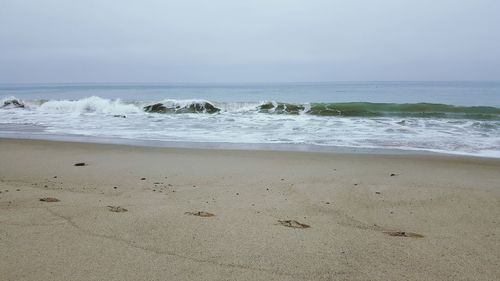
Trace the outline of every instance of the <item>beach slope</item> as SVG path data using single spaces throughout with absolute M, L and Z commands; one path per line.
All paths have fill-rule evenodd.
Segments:
M 155 148 L 98 144 L 0 139 L 0 280 L 9 280 L 500 280 L 500 160 L 451 156 L 385 155 Z

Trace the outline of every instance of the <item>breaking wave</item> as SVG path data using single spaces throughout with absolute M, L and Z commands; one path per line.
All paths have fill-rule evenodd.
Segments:
M 16 108 L 26 110 L 32 110 L 51 113 L 88 114 L 88 113 L 103 114 L 160 113 L 165 114 L 198 113 L 242 112 L 262 114 L 306 115 L 321 116 L 352 117 L 370 118 L 377 117 L 422 118 L 432 118 L 436 119 L 443 118 L 455 119 L 488 120 L 496 121 L 500 120 L 500 108 L 485 106 L 457 106 L 444 104 L 422 103 L 409 103 L 405 104 L 387 103 L 352 102 L 342 103 L 303 103 L 305 104 L 274 102 L 276 101 L 254 103 L 244 102 L 213 102 L 205 100 L 164 100 L 156 102 L 111 100 L 93 96 L 77 100 L 46 100 L 24 101 L 11 97 L 0 99 L 0 108 L 9 109 Z M 24 106 L 17 106 L 12 100 Z

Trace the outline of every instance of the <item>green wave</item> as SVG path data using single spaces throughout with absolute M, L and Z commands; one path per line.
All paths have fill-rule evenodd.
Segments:
M 456 106 L 443 104 L 421 103 L 407 104 L 385 103 L 351 102 L 346 103 L 313 103 L 308 106 L 298 104 L 280 103 L 266 103 L 259 106 L 259 111 L 263 113 L 288 114 L 297 114 L 302 113 L 319 116 L 359 117 L 409 117 L 432 118 L 449 118 L 462 119 L 485 120 L 500 120 L 500 108 L 484 106 L 473 106 L 469 107 L 463 106 Z

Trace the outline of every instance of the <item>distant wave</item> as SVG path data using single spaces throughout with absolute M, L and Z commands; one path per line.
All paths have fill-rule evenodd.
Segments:
M 500 108 L 484 106 L 457 106 L 444 104 L 422 103 L 409 103 L 405 104 L 387 103 L 354 102 L 340 103 L 287 103 L 272 101 L 257 102 L 253 103 L 245 102 L 213 102 L 201 99 L 191 100 L 179 100 L 169 99 L 156 102 L 138 101 L 126 101 L 105 99 L 100 97 L 93 96 L 77 100 L 43 100 L 25 101 L 12 97 L 0 99 L 0 108 L 6 109 L 33 110 L 44 112 L 79 114 L 93 113 L 100 114 L 123 114 L 140 113 L 153 114 L 157 113 L 168 114 L 195 113 L 245 112 L 263 114 L 274 114 L 297 115 L 304 114 L 316 116 L 355 117 L 369 118 L 378 117 L 419 118 L 439 118 L 482 120 L 500 121 Z M 24 107 L 16 106 L 15 100 Z

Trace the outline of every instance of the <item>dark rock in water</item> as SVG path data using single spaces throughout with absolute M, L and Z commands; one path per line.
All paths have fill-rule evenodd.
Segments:
M 12 106 L 16 108 L 23 108 L 26 106 L 17 100 L 13 99 L 11 100 L 4 101 L 4 103 L 3 107 Z
M 216 113 L 221 110 L 210 103 L 206 102 L 196 102 L 183 107 L 177 105 L 170 107 L 168 107 L 161 103 L 158 103 L 153 105 L 149 105 L 144 107 L 144 111 L 152 113 L 210 113 L 208 114 Z
M 86 163 L 82 162 L 78 163 L 75 163 L 74 166 L 86 166 Z
M 113 117 L 122 118 L 126 118 L 126 116 L 124 115 L 113 115 Z

